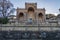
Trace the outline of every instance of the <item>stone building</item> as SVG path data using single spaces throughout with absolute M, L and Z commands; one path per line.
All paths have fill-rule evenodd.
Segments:
M 33 21 L 38 22 L 44 22 L 46 19 L 45 12 L 45 8 L 41 9 L 42 8 L 37 8 L 37 3 L 25 3 L 25 8 L 17 8 L 17 14 L 16 15 L 18 20 L 22 22 L 26 22 L 24 21 L 31 22 L 35 22 Z

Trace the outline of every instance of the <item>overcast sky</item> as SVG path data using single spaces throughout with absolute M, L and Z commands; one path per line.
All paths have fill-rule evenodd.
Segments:
M 46 13 L 58 14 L 59 12 L 59 10 L 58 10 L 60 7 L 60 0 L 10 0 L 13 4 L 15 8 L 19 7 L 20 8 L 24 8 L 25 6 L 25 2 L 30 2 L 28 3 L 32 2 L 30 3 L 34 2 L 32 3 L 37 3 L 37 7 L 40 8 L 45 8 L 46 9 Z

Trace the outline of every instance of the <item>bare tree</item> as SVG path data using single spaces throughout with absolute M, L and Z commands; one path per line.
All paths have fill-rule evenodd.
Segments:
M 13 8 L 13 4 L 8 0 L 0 0 L 0 12 L 3 16 L 4 17 L 8 16 L 12 13 L 13 13 L 15 9 Z

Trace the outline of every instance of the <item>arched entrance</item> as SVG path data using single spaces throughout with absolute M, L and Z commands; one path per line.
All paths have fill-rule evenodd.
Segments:
M 44 14 L 40 13 L 38 15 L 38 20 L 41 22 L 43 22 L 43 15 Z
M 43 16 L 42 12 L 41 14 L 40 12 L 38 15 L 39 18 L 42 18 Z
M 34 8 L 33 7 L 29 7 L 28 9 L 28 13 L 30 11 L 34 12 Z
M 18 15 L 18 21 L 22 23 L 24 20 L 24 13 L 22 12 L 21 11 Z
M 18 18 L 23 17 L 24 17 L 24 13 L 22 12 L 20 12 L 18 16 L 20 17 Z
M 28 21 L 31 25 L 33 23 L 34 17 L 34 8 L 33 7 L 29 7 L 28 10 Z

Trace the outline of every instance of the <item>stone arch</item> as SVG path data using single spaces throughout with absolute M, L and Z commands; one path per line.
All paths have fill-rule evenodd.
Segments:
M 19 18 L 22 17 L 24 17 L 24 13 L 22 12 L 21 12 L 18 14 Z
M 38 13 L 38 18 L 39 22 L 43 22 L 44 21 L 44 17 L 43 13 L 39 12 L 41 13 Z
M 28 13 L 30 11 L 34 12 L 34 8 L 33 7 L 29 7 L 28 9 Z
M 44 17 L 43 16 L 43 13 L 39 13 L 38 16 L 40 18 Z
M 35 19 L 34 14 L 34 7 L 29 7 L 27 11 L 28 11 L 28 19 L 30 19 L 34 20 Z

